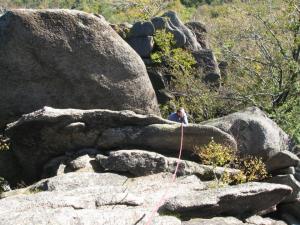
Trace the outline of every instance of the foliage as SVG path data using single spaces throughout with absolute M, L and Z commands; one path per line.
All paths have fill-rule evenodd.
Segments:
M 8 140 L 4 138 L 4 137 L 0 135 L 0 153 L 1 151 L 5 151 L 9 150 L 9 145 Z
M 209 143 L 209 144 L 201 148 L 195 147 L 194 149 L 201 159 L 203 164 L 215 166 L 223 166 L 227 165 L 235 159 L 235 154 L 233 150 L 227 147 L 217 143 L 212 139 Z
M 157 30 L 154 36 L 154 40 L 155 44 L 158 49 L 158 50 L 151 54 L 151 58 L 153 62 L 158 63 L 163 63 L 167 65 L 170 69 L 170 72 L 175 76 L 179 76 L 179 73 L 182 72 L 184 76 L 188 76 L 191 70 L 193 65 L 196 63 L 194 58 L 191 53 L 181 48 L 175 48 L 175 43 L 173 34 L 169 32 L 166 32 L 166 30 Z
M 234 181 L 234 182 L 239 183 L 254 181 L 262 180 L 268 177 L 268 175 L 265 164 L 263 163 L 262 158 L 253 156 L 247 156 L 236 160 L 236 162 L 237 168 L 241 170 L 242 172 L 236 176 L 233 177 Z M 245 176 L 243 178 L 242 174 L 243 175 Z
M 194 147 L 194 151 L 200 158 L 202 163 L 206 165 L 212 165 L 215 179 L 215 183 L 212 184 L 212 187 L 218 187 L 230 184 L 235 184 L 248 182 L 253 181 L 259 181 L 264 179 L 268 177 L 266 167 L 262 159 L 254 156 L 246 156 L 242 157 L 236 154 L 236 152 L 231 149 L 227 147 L 217 143 L 212 139 L 208 144 L 200 148 L 196 146 Z M 220 178 L 217 177 L 215 171 L 217 166 L 221 166 L 227 168 L 231 167 L 240 170 L 240 172 L 236 174 L 230 175 L 225 169 L 225 171 Z
M 35 8 L 39 9 L 52 8 L 61 8 L 74 9 L 81 10 L 86 12 L 100 14 L 104 16 L 107 20 L 113 23 L 132 22 L 139 20 L 146 20 L 154 16 L 156 16 L 167 10 L 175 10 L 180 14 L 182 18 L 187 20 L 191 17 L 195 10 L 194 8 L 187 8 L 183 6 L 179 0 L 123 0 L 125 1 L 117 0 L 66 0 L 62 1 L 58 0 L 0 0 L 0 5 L 5 8 Z
M 229 4 L 216 5 L 212 6 L 204 5 L 199 7 L 197 15 L 201 15 L 199 19 L 206 23 L 211 35 L 210 39 L 215 53 L 219 59 L 228 63 L 227 76 L 223 81 L 223 87 L 226 91 L 224 95 L 219 96 L 225 100 L 230 100 L 234 111 L 249 106 L 256 106 L 268 113 L 270 117 L 282 127 L 298 144 L 300 140 L 300 131 L 299 127 L 300 121 L 300 87 L 300 18 L 299 1 L 293 0 L 254 1 L 250 3 L 236 0 Z
M 204 83 L 199 76 L 199 72 L 195 67 L 196 61 L 191 53 L 181 48 L 176 48 L 175 45 L 173 34 L 169 33 L 164 30 L 160 30 L 156 32 L 154 39 L 157 50 L 152 53 L 151 58 L 153 62 L 157 63 L 158 66 L 165 66 L 168 72 L 167 73 L 172 75 L 172 79 L 169 86 L 170 91 L 177 95 L 177 98 L 165 105 L 161 106 L 162 114 L 166 116 L 176 108 L 180 107 L 184 107 L 189 114 L 189 120 L 192 122 L 200 122 L 204 120 L 212 118 L 216 116 L 226 114 L 232 110 L 231 103 L 218 97 L 223 94 L 223 89 L 217 89 Z

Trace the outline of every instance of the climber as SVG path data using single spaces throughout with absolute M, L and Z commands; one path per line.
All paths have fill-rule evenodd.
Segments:
M 183 109 L 182 107 L 178 109 L 177 112 L 175 112 L 171 113 L 168 117 L 168 121 L 169 120 L 177 122 L 185 124 L 183 125 L 188 125 L 187 115 L 186 114 L 184 108 Z

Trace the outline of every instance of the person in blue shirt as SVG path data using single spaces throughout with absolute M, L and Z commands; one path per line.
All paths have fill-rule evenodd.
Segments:
M 178 112 L 174 112 L 172 113 L 168 116 L 168 120 L 169 120 L 185 124 L 186 125 L 188 125 L 188 121 L 187 116 L 183 108 L 180 108 L 176 111 Z

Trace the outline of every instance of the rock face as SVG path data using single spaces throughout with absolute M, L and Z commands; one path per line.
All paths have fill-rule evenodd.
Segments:
M 183 222 L 182 225 L 286 225 L 288 224 L 283 221 L 274 220 L 269 218 L 263 218 L 259 216 L 253 216 L 249 218 L 247 218 L 245 223 L 242 221 L 234 217 L 216 217 L 209 219 L 193 219 L 189 221 Z
M 185 44 L 184 42 L 184 47 L 192 51 L 197 51 L 203 48 L 201 46 L 198 42 L 195 35 L 192 32 L 192 31 L 185 26 L 178 17 L 176 13 L 172 11 L 169 11 L 162 15 L 162 17 L 170 18 L 169 19 L 169 24 L 172 29 L 171 32 L 171 34 L 173 29 L 182 33 L 186 40 Z
M 152 150 L 156 152 L 172 155 L 177 154 L 180 142 L 180 124 L 166 120 L 156 116 L 147 116 L 136 114 L 130 111 L 89 110 L 62 109 L 62 110 L 46 107 L 41 110 L 25 115 L 14 123 L 8 125 L 6 132 L 7 136 L 11 139 L 11 146 L 15 154 L 28 177 L 35 179 L 38 178 L 43 167 L 51 158 L 64 154 L 68 151 L 77 151 L 86 148 L 95 148 L 103 150 L 122 149 L 134 149 L 139 148 Z M 236 144 L 234 140 L 231 136 L 215 127 L 209 126 L 191 125 L 184 128 L 185 141 L 184 144 L 184 151 L 187 155 L 191 154 L 195 145 L 201 146 L 209 143 L 212 137 L 216 142 L 229 146 L 235 150 Z
M 196 21 L 198 22 L 189 22 L 185 24 L 195 35 L 198 43 L 200 44 L 203 49 L 209 49 L 209 44 L 207 38 L 207 30 L 205 25 L 200 22 Z
M 298 167 L 296 166 L 300 165 L 300 160 L 297 155 L 289 151 L 283 151 L 277 153 L 266 162 L 266 167 L 269 172 L 276 171 L 274 170 L 284 169 L 290 167 Z
M 128 172 L 135 176 L 143 176 L 157 173 L 166 172 L 174 173 L 176 166 L 177 162 L 177 158 L 172 158 L 166 157 L 160 154 L 143 150 L 120 150 L 118 151 L 113 151 L 109 153 L 108 157 L 101 155 L 97 155 L 97 159 L 102 167 L 110 171 L 119 172 Z M 220 167 L 213 168 L 212 166 L 203 165 L 190 161 L 184 160 L 180 160 L 177 173 L 178 176 L 183 176 L 195 174 L 196 175 L 203 180 L 209 180 L 214 179 L 213 172 L 219 177 L 226 171 L 227 173 L 232 174 L 236 174 L 240 171 L 238 170 L 227 168 L 227 169 Z
M 18 180 L 22 177 L 22 170 L 17 159 L 13 153 L 9 150 L 5 151 L 1 151 L 0 154 L 0 177 L 2 177 L 9 181 L 10 184 L 15 185 Z
M 23 114 L 39 109 L 46 105 L 61 108 L 79 108 L 83 109 L 104 108 L 115 110 L 122 110 L 126 109 L 141 113 L 151 113 L 159 115 L 159 110 L 155 94 L 143 63 L 139 56 L 129 46 L 109 25 L 103 17 L 72 10 L 27 10 L 15 10 L 6 12 L 0 19 L 0 100 L 0 127 L 15 120 Z
M 266 183 L 248 183 L 246 184 L 238 185 L 233 187 L 211 190 L 205 190 L 192 194 L 188 193 L 171 198 L 166 201 L 160 210 L 169 212 L 178 213 L 186 217 L 210 217 L 219 215 L 228 216 L 234 216 L 244 218 L 255 214 L 265 209 L 267 209 L 279 203 L 286 196 L 290 194 L 293 191 L 285 185 L 279 185 L 274 186 Z M 234 206 L 232 203 L 234 200 Z
M 202 182 L 195 176 L 189 176 L 177 178 L 176 182 L 172 182 L 171 174 L 165 173 L 135 178 L 129 178 L 125 176 L 109 173 L 96 174 L 94 173 L 71 173 L 42 180 L 18 192 L 11 191 L 6 193 L 5 198 L 0 200 L 0 208 L 1 224 L 79 224 L 112 224 L 128 225 L 137 224 L 146 224 L 151 214 L 154 207 L 162 196 L 165 196 L 167 200 L 163 207 L 166 207 L 174 199 L 179 199 L 188 193 L 188 200 L 192 202 L 204 200 L 211 203 L 213 205 L 202 203 L 202 210 L 198 210 L 198 215 L 205 213 L 217 214 L 226 201 L 232 200 L 230 207 L 229 216 L 233 216 L 238 212 L 245 210 L 249 216 L 263 207 L 269 207 L 276 203 L 287 194 L 291 192 L 290 188 L 284 185 L 272 184 L 255 184 L 255 183 L 233 187 L 222 188 L 218 191 L 215 189 L 207 190 L 207 184 Z M 172 216 L 165 216 L 155 213 L 151 224 L 172 225 L 178 225 L 182 224 L 180 220 Z M 185 212 L 180 211 L 178 215 L 182 218 L 186 214 L 189 209 L 192 214 L 196 210 L 186 208 Z M 261 197 L 263 200 L 268 197 L 268 201 L 261 201 L 259 206 L 257 201 L 251 201 L 251 199 Z M 242 190 L 242 194 L 237 194 L 236 190 Z M 182 202 L 180 206 L 185 207 L 187 203 Z M 219 197 L 221 206 L 216 201 Z M 239 221 L 232 217 L 231 221 Z M 254 205 L 257 205 L 257 209 L 253 210 Z M 22 223 L 21 220 L 20 214 L 22 214 Z M 182 223 L 185 224 L 195 224 L 193 223 Z
M 255 107 L 250 107 L 243 111 L 241 111 L 216 119 L 204 122 L 201 124 L 215 126 L 228 133 L 234 136 L 237 142 L 239 150 L 241 154 L 247 154 L 261 157 L 265 160 L 269 159 L 279 152 L 289 149 L 289 139 L 287 134 L 279 128 L 277 124 L 267 117 L 266 114 L 259 109 Z

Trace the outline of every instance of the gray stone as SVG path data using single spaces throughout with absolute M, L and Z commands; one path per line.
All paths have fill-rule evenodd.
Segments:
M 286 221 L 288 225 L 299 225 L 300 223 L 299 219 L 298 219 L 294 216 L 289 213 L 282 213 L 280 216 L 282 219 Z
M 136 176 L 140 176 L 163 172 L 167 172 L 168 169 L 167 158 L 162 155 L 155 153 L 139 150 L 120 150 L 118 151 L 110 152 L 108 157 L 105 158 L 101 156 L 98 160 L 101 166 L 106 169 L 111 171 L 122 172 L 128 172 Z
M 51 177 L 63 174 L 65 173 L 65 170 L 67 162 L 71 159 L 70 158 L 66 156 L 61 156 L 52 159 L 43 166 L 43 172 L 41 177 L 44 178 Z
M 152 20 L 151 21 L 153 25 L 155 28 L 155 30 L 162 30 L 167 28 L 171 29 L 168 24 L 168 19 L 164 17 L 155 17 L 150 19 Z
M 196 219 L 192 219 L 188 221 L 182 223 L 182 225 L 244 225 L 244 223 L 240 220 L 236 218 L 232 217 L 213 217 L 215 218 L 207 219 L 202 219 L 198 218 Z
M 191 30 L 186 27 L 178 17 L 175 11 L 169 11 L 165 13 L 164 12 L 163 17 L 168 17 L 170 26 L 174 29 L 175 28 L 181 32 L 183 33 L 186 38 L 186 42 L 184 45 L 185 48 L 190 50 L 193 51 L 197 51 L 201 49 L 202 49 L 200 44 L 197 41 L 196 37 Z
M 282 169 L 289 167 L 295 167 L 298 165 L 300 165 L 300 159 L 293 153 L 289 151 L 285 150 L 286 151 L 279 152 L 277 153 L 273 156 L 267 161 L 266 162 L 266 167 L 269 172 L 271 172 L 275 170 Z
M 0 194 L 3 192 L 11 191 L 10 185 L 9 184 L 4 178 L 0 177 Z
M 162 16 L 164 17 L 155 17 L 151 19 L 151 21 L 155 28 L 155 30 L 161 30 L 163 29 L 167 31 L 168 32 L 172 33 L 174 37 L 175 45 L 178 48 L 182 48 L 186 45 L 187 41 L 185 34 L 174 25 L 172 23 L 170 20 L 170 18 L 166 17 Z
M 155 91 L 162 89 L 164 89 L 168 86 L 164 78 L 163 73 L 155 68 L 147 67 L 147 70 L 152 84 L 155 89 Z
M 276 171 L 272 171 L 272 174 L 273 176 L 280 175 L 293 174 L 294 176 L 295 172 L 295 167 L 287 167 L 287 168 L 275 170 Z
M 79 225 L 77 224 L 86 225 L 96 224 L 99 225 L 123 225 L 144 224 L 146 223 L 150 215 L 144 216 L 150 211 L 143 209 L 113 209 L 115 210 L 107 209 L 100 210 L 96 209 L 78 209 L 71 207 L 62 207 L 64 208 L 53 209 L 49 208 L 43 209 L 38 209 L 27 210 L 24 212 L 22 212 L 22 218 L 16 213 L 12 213 L 8 216 L 2 219 L 0 223 L 2 225 L 28 224 L 51 225 L 63 225 L 67 224 L 72 225 Z M 158 225 L 181 225 L 181 221 L 175 217 L 167 216 L 160 216 L 156 214 L 153 219 L 153 224 Z
M 108 157 L 104 157 L 103 155 L 96 156 L 101 166 L 106 169 L 111 171 L 122 172 L 128 172 L 136 176 L 142 176 L 156 173 L 167 172 L 174 173 L 177 165 L 177 158 L 169 158 L 157 153 L 141 150 L 121 150 L 110 152 Z M 216 176 L 220 177 L 225 171 L 230 174 L 236 174 L 240 171 L 232 169 L 219 167 L 214 168 L 211 166 L 201 165 L 197 163 L 185 160 L 181 160 L 178 167 L 177 176 L 182 176 L 194 174 L 201 178 L 201 179 L 210 180 L 214 179 L 213 172 L 215 172 Z
M 288 224 L 281 220 L 276 220 L 269 218 L 264 218 L 260 216 L 253 216 L 249 218 L 248 218 L 245 220 L 246 224 L 253 225 L 286 225 Z
M 276 154 L 281 151 L 288 150 L 290 141 L 288 135 L 273 121 L 266 116 L 266 114 L 259 109 L 255 107 L 250 107 L 246 109 L 220 118 L 219 118 L 203 122 L 202 125 L 209 125 L 217 127 L 226 132 L 234 136 L 236 141 L 237 141 L 238 147 L 240 153 L 246 155 L 252 155 L 262 157 L 264 161 L 268 160 Z
M 291 188 L 285 185 L 264 183 L 247 183 L 245 184 L 222 188 L 209 190 L 200 191 L 196 193 L 187 193 L 170 198 L 166 201 L 160 209 L 161 212 L 165 212 L 177 213 L 184 217 L 211 217 L 220 215 L 225 216 L 235 216 L 241 218 L 246 218 L 255 214 L 265 209 L 272 207 L 280 202 L 293 191 Z
M 86 170 L 87 168 L 92 170 L 89 171 L 92 172 L 93 172 L 93 171 L 92 167 L 91 162 L 93 159 L 88 155 L 85 155 L 81 156 L 69 162 L 68 165 L 69 166 L 71 170 L 75 171 L 80 169 L 84 169 Z
M 157 91 L 157 97 L 159 104 L 167 104 L 170 100 L 175 99 L 175 97 L 172 92 L 167 89 L 161 89 Z
M 20 181 L 23 174 L 22 172 L 22 168 L 19 163 L 17 159 L 11 150 L 6 150 L 4 151 L 0 151 L 0 177 L 2 177 L 6 179 L 10 184 L 15 184 L 19 182 Z
M 292 152 L 298 156 L 299 158 L 300 156 L 300 145 L 296 145 L 292 148 Z
M 281 184 L 286 185 L 291 187 L 293 191 L 292 194 L 286 197 L 283 202 L 292 202 L 299 198 L 300 198 L 300 182 L 296 180 L 294 176 L 291 174 L 287 175 L 279 175 L 272 177 L 267 180 L 267 182 Z
M 205 82 L 215 83 L 219 83 L 221 77 L 219 67 L 218 69 L 218 64 L 212 50 L 208 49 L 204 49 L 204 50 L 195 51 L 192 53 L 197 63 L 197 67 L 201 75 L 202 73 L 203 77 L 203 78 Z
M 147 149 L 164 154 L 172 154 L 177 153 L 180 143 L 180 139 L 181 129 L 180 124 L 154 124 L 143 127 L 132 127 L 114 128 L 108 129 L 102 133 L 98 143 L 99 148 L 111 149 L 123 147 L 124 148 L 132 148 Z M 183 152 L 191 154 L 194 150 L 195 146 L 200 146 L 207 145 L 211 140 L 213 138 L 215 142 L 220 143 L 236 150 L 236 144 L 232 137 L 216 128 L 211 126 L 203 126 L 194 124 L 190 124 L 189 126 L 184 127 L 184 141 Z
M 144 37 L 131 37 L 127 39 L 128 44 L 142 57 L 145 58 L 149 58 L 154 46 L 154 40 L 152 36 L 148 36 Z
M 115 174 L 71 173 L 64 175 L 46 179 L 31 186 L 20 192 L 0 200 L 0 215 L 3 219 L 1 220 L 0 224 L 20 224 L 19 215 L 22 214 L 23 224 L 79 224 L 119 224 L 143 224 L 147 222 L 158 199 L 168 190 L 170 191 L 170 197 L 185 191 L 199 190 L 205 187 L 196 176 L 191 176 L 177 179 L 176 183 L 172 182 L 170 174 L 159 174 L 145 177 L 135 178 L 128 178 Z M 152 222 L 154 224 L 169 225 L 179 225 L 182 223 L 177 218 L 169 216 L 160 216 L 156 213 Z M 59 211 L 67 209 L 76 210 L 70 214 L 66 212 L 62 213 Z M 2 216 L 7 215 L 6 219 Z
M 145 22 L 138 22 L 134 23 L 130 31 L 130 37 L 142 37 L 153 36 L 155 31 L 154 25 L 151 22 L 147 21 Z
M 192 21 L 194 22 L 189 22 L 185 24 L 195 35 L 199 44 L 200 44 L 203 49 L 209 49 L 209 44 L 207 38 L 207 30 L 206 26 L 202 23 L 198 21 Z
M 108 173 L 94 173 L 90 172 L 80 173 L 72 172 L 74 173 L 69 173 L 42 180 L 32 185 L 29 189 L 31 190 L 54 191 L 69 191 L 78 188 L 82 188 L 94 186 L 121 186 L 127 179 L 127 177 L 116 174 Z
M 294 176 L 300 183 L 300 166 L 298 166 L 295 168 L 295 172 Z
M 151 113 L 159 115 L 160 113 L 155 94 L 146 71 L 145 65 L 138 55 L 109 25 L 102 17 L 74 10 L 39 10 L 21 9 L 6 12 L 0 19 L 0 90 L 0 122 L 0 127 L 3 128 L 6 124 L 15 120 L 22 115 L 39 109 L 46 105 L 59 108 L 76 108 L 87 109 L 104 108 L 114 110 L 130 110 L 146 114 Z
M 61 109 L 55 109 L 48 107 L 47 107 L 32 113 L 24 115 L 17 121 L 9 125 L 6 131 L 11 140 L 11 145 L 17 158 L 24 170 L 27 179 L 36 179 L 40 176 L 43 166 L 52 158 L 60 155 L 64 155 L 67 151 L 74 151 L 71 153 L 87 148 L 96 147 L 99 137 L 103 131 L 111 127 L 134 126 L 141 126 L 158 123 L 173 123 L 153 115 L 142 115 L 136 114 L 130 111 L 91 110 Z M 84 130 L 75 125 L 79 123 L 81 128 L 84 122 L 85 126 Z
M 299 221 L 300 219 L 300 199 L 298 199 L 298 201 L 293 202 L 284 204 L 280 204 L 278 207 L 279 212 L 283 214 L 284 213 L 288 213 L 292 215 L 298 219 Z
M 150 79 L 155 91 L 157 98 L 159 104 L 165 104 L 172 99 L 174 99 L 174 95 L 168 90 L 169 88 L 169 82 L 166 75 L 164 75 L 164 71 L 159 68 L 155 68 L 147 67 L 147 69 Z

